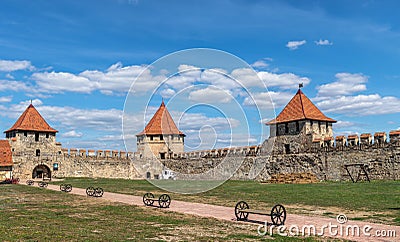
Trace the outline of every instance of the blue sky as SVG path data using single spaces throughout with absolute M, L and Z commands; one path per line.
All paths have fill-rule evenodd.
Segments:
M 305 84 L 303 90 L 328 116 L 339 121 L 334 127 L 335 135 L 341 134 L 388 131 L 400 128 L 400 98 L 398 84 L 400 77 L 398 65 L 400 61 L 400 20 L 397 11 L 400 7 L 398 1 L 176 1 L 105 0 L 101 1 L 47 1 L 3 0 L 0 4 L 0 127 L 4 131 L 13 124 L 32 99 L 34 104 L 50 124 L 59 131 L 57 139 L 66 147 L 106 149 L 124 149 L 121 127 L 125 99 L 132 82 L 142 73 L 142 86 L 148 88 L 142 92 L 150 91 L 163 77 L 162 73 L 143 73 L 148 65 L 168 54 L 189 48 L 208 48 L 220 50 L 233 54 L 252 66 L 262 82 L 268 86 L 277 114 L 295 93 L 299 80 Z M 255 85 L 250 90 L 258 107 L 256 111 L 236 87 L 215 82 L 218 78 L 209 80 L 208 85 L 216 85 L 219 92 L 223 89 L 233 97 L 226 99 L 209 86 L 199 86 L 183 95 L 191 105 L 206 100 L 224 110 L 225 115 L 207 108 L 194 108 L 182 116 L 185 108 L 170 101 L 169 109 L 175 118 L 183 117 L 179 123 L 180 127 L 188 136 L 186 140 L 188 147 L 203 148 L 199 143 L 200 138 L 204 141 L 217 140 L 216 146 L 236 145 L 257 144 L 269 135 L 260 120 L 271 118 L 272 114 L 265 88 Z M 158 106 L 163 96 L 167 103 L 177 90 L 172 81 L 152 97 L 147 114 L 143 113 L 145 107 L 138 107 L 130 127 L 133 134 L 142 130 L 145 121 Z M 235 116 L 237 105 L 248 110 L 246 114 L 247 123 Z M 147 103 L 148 98 L 138 95 L 135 99 Z M 176 69 L 187 67 L 191 64 L 184 61 Z M 249 83 L 245 76 L 240 76 L 243 83 Z M 187 79 L 181 77 L 180 82 L 188 84 Z M 244 140 L 245 135 L 247 127 L 249 137 Z M 233 137 L 233 143 L 225 142 Z M 223 70 L 231 74 L 233 70 Z M 229 121 L 234 128 L 229 128 Z

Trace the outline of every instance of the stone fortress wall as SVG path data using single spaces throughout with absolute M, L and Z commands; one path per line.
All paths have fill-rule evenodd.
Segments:
M 148 158 L 140 158 L 139 154 L 135 152 L 104 150 L 69 149 L 61 148 L 61 153 L 51 158 L 51 162 L 59 163 L 59 171 L 53 171 L 52 177 L 99 177 L 112 178 L 139 179 L 144 177 L 154 179 L 162 179 L 162 173 L 167 169 L 183 173 L 202 173 L 218 165 L 223 160 L 228 163 L 236 164 L 241 161 L 242 164 L 231 179 L 244 180 L 250 179 L 269 180 L 273 174 L 309 172 L 315 174 L 319 180 L 350 180 L 344 165 L 348 164 L 367 164 L 370 179 L 400 179 L 400 131 L 390 131 L 388 140 L 385 132 L 378 132 L 373 135 L 349 135 L 348 137 L 340 136 L 323 140 L 314 140 L 311 145 L 303 150 L 294 150 L 287 154 L 277 147 L 285 144 L 277 142 L 271 153 L 267 153 L 269 143 L 273 141 L 273 137 L 267 140 L 260 146 L 237 147 L 179 153 L 173 155 L 173 159 L 163 159 L 161 164 L 154 161 L 150 166 Z M 35 157 L 31 158 L 31 162 L 24 162 L 30 165 L 29 169 L 21 169 L 31 171 L 39 162 L 53 168 L 53 164 L 46 163 L 46 156 L 39 158 Z M 254 164 L 263 166 L 260 175 L 251 174 L 251 168 Z M 139 171 L 136 169 L 139 164 Z M 18 160 L 18 155 L 14 154 Z

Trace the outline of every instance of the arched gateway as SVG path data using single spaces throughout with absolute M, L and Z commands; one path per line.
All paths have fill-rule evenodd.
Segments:
M 41 164 L 43 165 L 37 165 L 33 170 L 32 175 L 32 179 L 39 178 L 46 178 L 50 179 L 51 177 L 51 171 L 49 167 L 45 165 Z

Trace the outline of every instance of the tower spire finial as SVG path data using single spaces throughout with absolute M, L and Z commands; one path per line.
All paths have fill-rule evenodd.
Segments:
M 299 88 L 300 90 L 303 86 L 303 83 L 299 83 Z

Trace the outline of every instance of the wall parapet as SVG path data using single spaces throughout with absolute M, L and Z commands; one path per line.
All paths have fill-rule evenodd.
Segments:
M 100 159 L 121 160 L 126 160 L 134 157 L 134 152 L 120 151 L 116 150 L 110 151 L 112 150 L 100 150 L 88 149 L 88 150 L 80 148 L 61 148 L 61 151 L 65 158 L 66 157 L 75 157 L 84 158 L 89 157 L 92 159 Z

